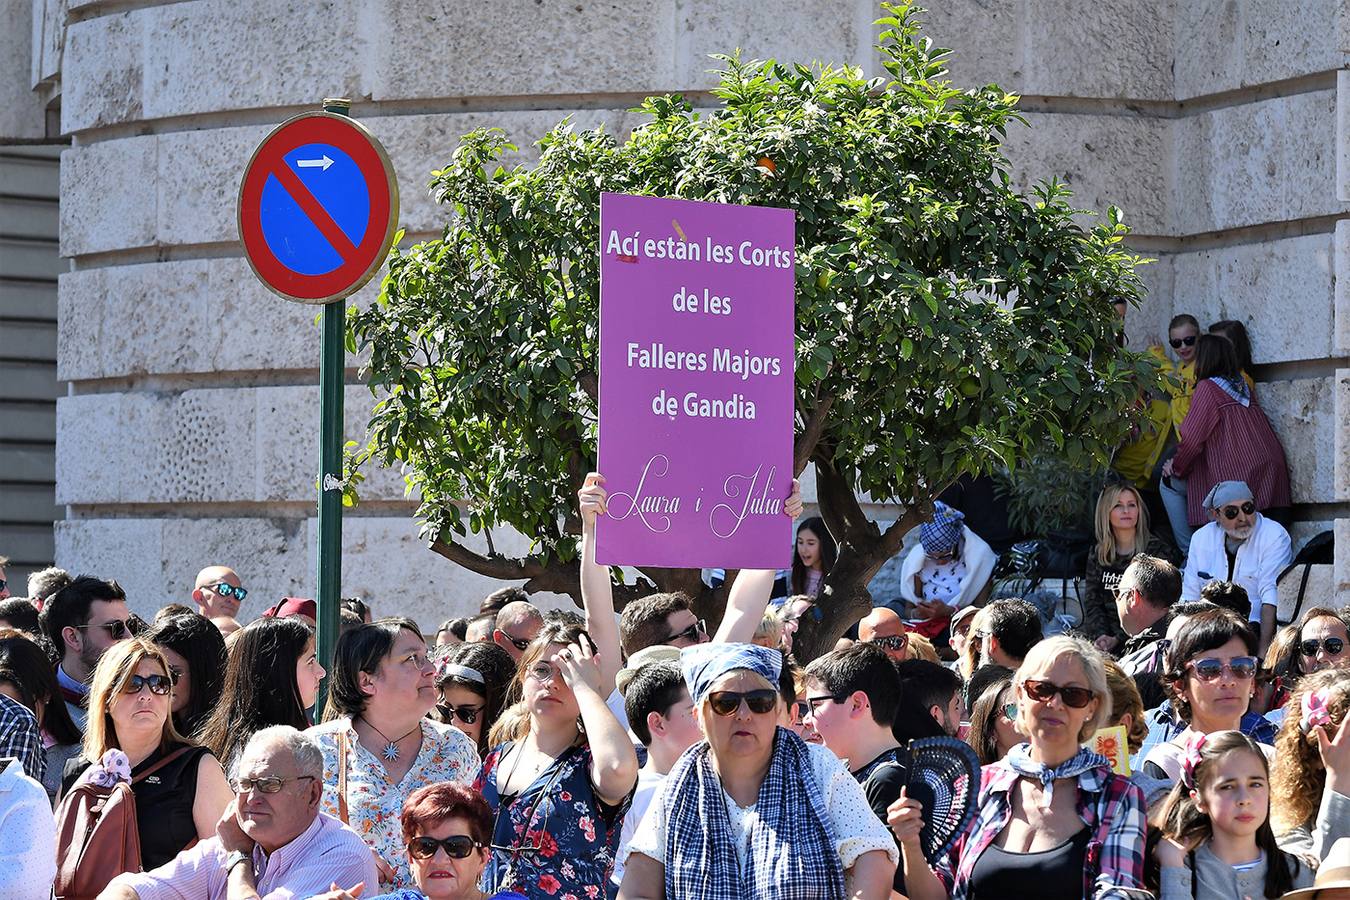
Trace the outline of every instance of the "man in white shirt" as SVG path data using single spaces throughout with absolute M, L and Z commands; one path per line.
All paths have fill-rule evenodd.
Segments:
M 618 690 L 624 697 L 627 717 L 633 731 L 648 751 L 647 764 L 640 770 L 636 790 L 623 824 L 612 880 L 616 886 L 622 881 L 625 850 L 664 779 L 683 752 L 703 738 L 693 714 L 693 706 L 678 663 L 679 650 L 668 645 L 641 650 L 617 676 Z
M 0 896 L 10 900 L 47 900 L 51 895 L 53 881 L 56 875 L 56 828 L 47 794 L 39 782 L 25 774 L 24 768 L 19 759 L 0 757 Z
M 1181 599 L 1187 602 L 1200 599 L 1200 589 L 1210 581 L 1230 581 L 1242 586 L 1247 592 L 1252 604 L 1250 619 L 1260 627 L 1258 654 L 1264 656 L 1275 632 L 1278 600 L 1276 579 L 1293 557 L 1290 535 L 1279 523 L 1264 517 L 1257 511 L 1252 491 L 1244 481 L 1225 481 L 1213 486 L 1203 503 L 1213 520 L 1193 534 L 1184 576 Z

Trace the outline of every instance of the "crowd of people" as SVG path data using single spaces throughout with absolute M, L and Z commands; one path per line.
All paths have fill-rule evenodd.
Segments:
M 595 521 L 608 510 L 604 478 L 592 472 L 578 493 L 582 613 L 541 609 L 516 587 L 490 594 L 477 613 L 427 631 L 407 617 L 374 617 L 370 602 L 346 599 L 329 672 L 316 655 L 314 601 L 287 597 L 249 621 L 248 589 L 232 567 L 202 568 L 190 597 L 142 621 L 115 580 L 48 569 L 29 578 L 27 597 L 9 597 L 0 567 L 0 897 L 122 900 L 371 899 L 402 900 L 720 898 L 1266 897 L 1350 894 L 1350 616 L 1321 604 L 1289 623 L 1277 622 L 1275 578 L 1290 558 L 1288 470 L 1256 400 L 1246 334 L 1223 322 L 1201 335 L 1193 317 L 1179 316 L 1168 334 L 1176 356 L 1168 396 L 1139 395 L 1146 417 L 1098 498 L 1081 621 L 1053 630 L 1031 602 L 999 593 L 994 573 L 1006 543 L 969 499 L 938 502 L 903 561 L 899 596 L 875 607 L 825 655 L 799 662 L 793 643 L 802 621 L 823 622 L 837 547 L 821 518 L 801 521 L 790 568 L 736 573 L 712 634 L 688 595 L 656 592 L 615 610 L 609 570 L 595 562 Z M 966 741 L 982 766 L 968 822 L 936 853 L 922 842 L 929 811 L 910 791 L 910 743 L 929 738 Z M 1096 737 L 1120 733 L 1126 745 L 1104 756 Z M 795 520 L 803 509 L 796 484 L 784 510 Z

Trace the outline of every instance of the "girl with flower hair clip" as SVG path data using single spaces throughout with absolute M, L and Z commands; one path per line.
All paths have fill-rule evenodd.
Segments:
M 1286 706 L 1287 713 L 1276 741 L 1276 754 L 1272 770 L 1271 785 L 1274 798 L 1272 820 L 1282 848 L 1323 859 L 1337 838 L 1350 836 L 1350 731 L 1345 726 L 1350 708 L 1350 670 L 1335 667 L 1304 676 Z
M 1276 898 L 1293 889 L 1313 885 L 1315 865 L 1279 849 L 1269 819 L 1271 794 L 1267 759 L 1258 744 L 1240 731 L 1223 731 L 1207 734 L 1193 734 L 1186 743 L 1181 777 L 1158 814 L 1156 846 L 1152 846 L 1150 871 L 1157 869 L 1156 891 L 1160 900 L 1203 897 L 1207 900 L 1246 900 L 1259 897 Z

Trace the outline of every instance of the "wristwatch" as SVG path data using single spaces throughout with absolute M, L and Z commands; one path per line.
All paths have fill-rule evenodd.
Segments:
M 227 877 L 237 865 L 243 862 L 248 862 L 251 866 L 252 858 L 251 853 L 246 853 L 242 851 L 232 851 L 227 855 L 224 867 Z

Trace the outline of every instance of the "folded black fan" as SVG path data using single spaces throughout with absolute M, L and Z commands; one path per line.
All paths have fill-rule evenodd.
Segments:
M 933 737 L 914 740 L 908 744 L 908 779 L 906 789 L 907 796 L 922 803 L 924 825 L 920 837 L 925 858 L 931 866 L 945 853 L 974 817 L 980 785 L 981 764 L 974 750 L 967 744 L 951 737 Z

